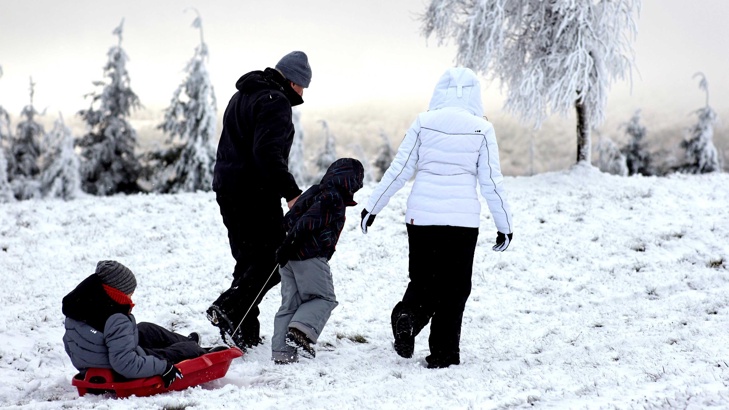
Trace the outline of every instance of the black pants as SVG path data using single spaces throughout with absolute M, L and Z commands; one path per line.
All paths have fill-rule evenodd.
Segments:
M 280 274 L 276 268 L 275 253 L 285 237 L 283 222 L 283 212 L 281 208 L 280 198 L 261 198 L 254 195 L 247 197 L 218 193 L 216 197 L 224 224 L 228 231 L 228 236 L 232 255 L 236 261 L 232 285 L 213 303 L 224 311 L 235 327 L 240 324 L 239 332 L 246 344 L 256 345 L 260 339 L 260 325 L 258 318 L 260 312 L 258 306 L 267 292 L 280 282 Z M 245 315 L 245 320 L 241 322 Z
M 459 348 L 462 321 L 464 308 L 471 291 L 471 281 L 473 261 L 478 234 L 478 228 L 472 228 L 448 226 L 418 226 L 407 224 L 409 247 L 409 273 L 410 281 L 401 302 L 396 305 L 392 313 L 393 322 L 402 313 L 409 313 L 413 319 L 415 336 L 431 321 L 429 344 L 431 355 L 426 358 L 429 364 L 447 365 L 460 363 Z
M 207 353 L 195 341 L 185 336 L 170 331 L 154 323 L 142 322 L 137 325 L 139 338 L 139 346 L 148 354 L 158 358 L 167 360 L 173 363 L 178 363 L 184 360 L 195 358 Z

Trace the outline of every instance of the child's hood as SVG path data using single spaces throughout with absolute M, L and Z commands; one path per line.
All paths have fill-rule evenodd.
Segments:
M 62 311 L 64 315 L 78 321 L 86 323 L 99 331 L 103 332 L 106 321 L 111 315 L 117 313 L 130 314 L 131 308 L 134 304 L 121 304 L 113 300 L 104 289 L 103 284 L 98 275 L 94 273 L 81 282 L 78 286 L 63 298 L 62 303 Z
M 336 188 L 343 194 L 348 194 L 346 199 L 349 203 L 346 205 L 356 205 L 352 199 L 353 194 L 363 187 L 364 172 L 364 168 L 359 160 L 352 158 L 341 158 L 331 164 L 323 177 L 320 184 L 321 187 L 332 186 Z

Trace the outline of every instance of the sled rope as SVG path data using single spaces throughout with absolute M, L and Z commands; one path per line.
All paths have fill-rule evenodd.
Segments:
M 232 338 L 237 332 L 250 311 L 254 305 L 255 305 L 256 301 L 261 294 L 266 285 L 276 270 L 277 269 L 279 268 L 279 264 L 277 264 L 269 275 L 267 279 L 264 283 L 261 289 L 258 293 L 258 294 L 253 300 L 251 304 L 241 320 L 231 335 Z

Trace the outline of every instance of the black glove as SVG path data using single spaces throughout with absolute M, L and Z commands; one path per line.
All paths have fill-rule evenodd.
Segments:
M 169 388 L 172 383 L 177 379 L 182 379 L 183 375 L 178 368 L 171 363 L 168 362 L 168 366 L 165 371 L 161 376 L 163 380 L 164 386 L 165 388 Z
M 279 265 L 279 267 L 283 267 L 289 262 L 290 254 L 294 243 L 287 242 L 285 240 L 275 253 L 276 261 Z
M 501 252 L 505 251 L 508 247 L 513 237 L 513 233 L 505 234 L 501 232 L 497 232 L 496 244 L 492 248 L 494 251 Z
M 361 215 L 362 220 L 361 223 L 361 228 L 363 233 L 367 235 L 368 229 L 368 227 L 372 225 L 376 216 L 376 215 L 370 213 L 365 209 L 363 209 Z

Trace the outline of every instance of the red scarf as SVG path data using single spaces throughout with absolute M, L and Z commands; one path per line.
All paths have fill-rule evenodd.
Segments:
M 102 285 L 106 293 L 110 296 L 112 300 L 121 305 L 129 305 L 130 312 L 134 305 L 130 296 L 119 290 L 103 283 Z

